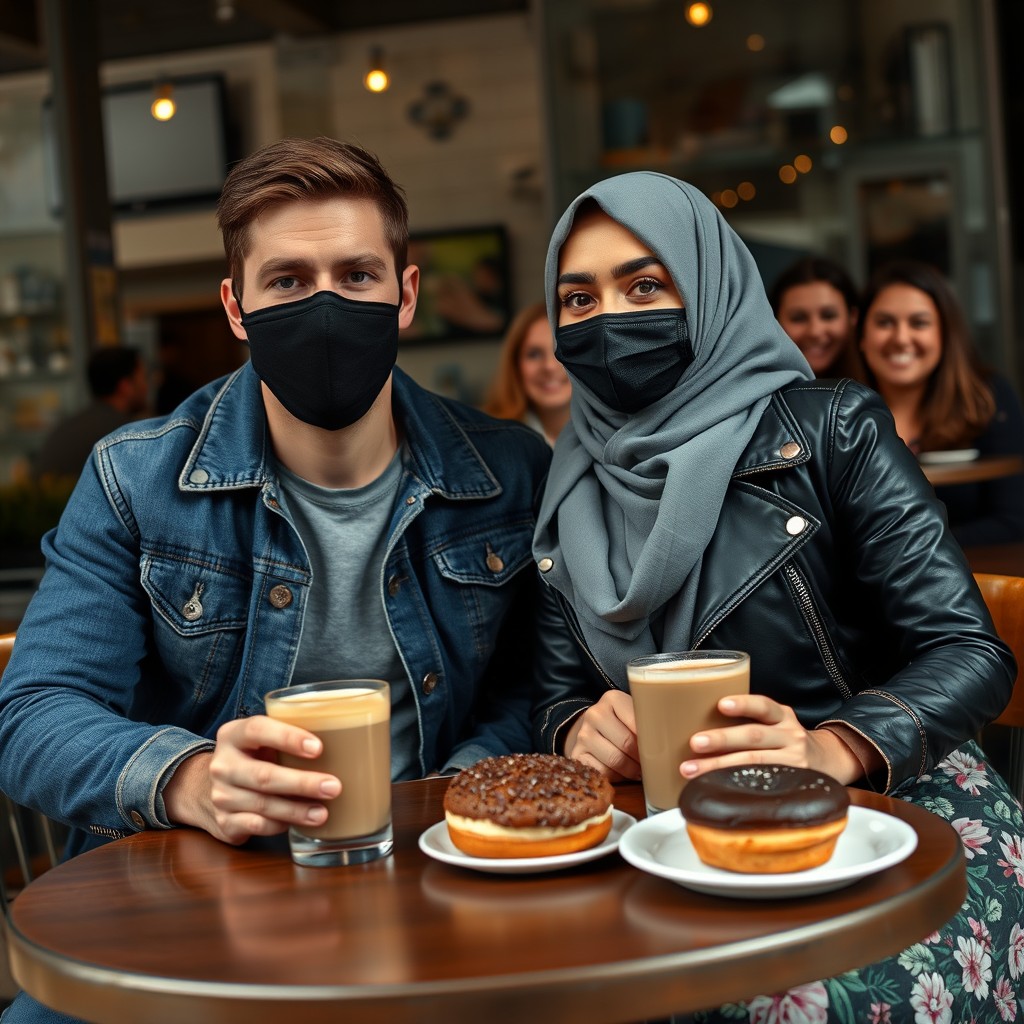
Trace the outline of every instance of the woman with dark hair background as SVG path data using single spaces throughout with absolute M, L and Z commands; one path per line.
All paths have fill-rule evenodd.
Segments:
M 925 462 L 933 452 L 963 451 L 964 456 L 1024 455 L 1024 417 L 1019 399 L 1007 379 L 982 365 L 974 347 L 964 313 L 950 284 L 937 268 L 918 261 L 899 261 L 880 267 L 871 278 L 861 303 L 864 313 L 858 328 L 859 346 L 866 364 L 868 382 L 883 396 L 893 415 L 900 438 Z M 936 492 L 946 506 L 952 533 L 963 546 L 1005 543 L 1024 540 L 1024 473 L 992 480 L 939 487 Z
M 855 344 L 855 328 L 858 316 L 859 302 L 857 290 L 850 276 L 842 266 L 832 260 L 818 256 L 808 256 L 789 266 L 774 283 L 769 296 L 773 312 L 781 325 L 801 351 L 817 378 L 850 378 L 863 381 L 864 374 Z

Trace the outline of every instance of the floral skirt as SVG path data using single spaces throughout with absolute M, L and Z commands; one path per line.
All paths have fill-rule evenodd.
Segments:
M 986 762 L 977 744 L 969 741 L 935 767 L 934 772 L 892 793 L 946 819 L 960 835 L 967 863 L 968 893 L 959 913 L 944 927 L 894 956 L 845 974 L 684 1017 L 673 1017 L 673 1024 L 719 1024 L 736 1021 L 763 1024 L 980 1024 L 1024 1021 L 1024 825 L 1021 808 L 1004 781 Z

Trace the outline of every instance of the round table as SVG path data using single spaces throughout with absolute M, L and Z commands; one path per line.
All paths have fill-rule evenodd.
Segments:
M 630 867 L 616 854 L 562 871 L 535 875 L 488 875 L 435 862 L 417 848 L 419 833 L 443 817 L 441 803 L 447 779 L 433 779 L 394 785 L 394 856 L 359 867 L 320 869 L 293 866 L 282 841 L 265 841 L 234 849 L 192 829 L 142 833 L 88 852 L 44 874 L 21 893 L 10 908 L 9 937 L 13 971 L 20 984 L 44 1003 L 101 1024 L 143 1019 L 148 1024 L 259 1024 L 284 1020 L 386 1022 L 449 1020 L 596 1022 L 635 1021 L 773 992 L 866 964 L 920 940 L 956 914 L 967 888 L 959 836 L 944 821 L 918 807 L 873 794 L 851 791 L 854 803 L 882 810 L 909 821 L 920 835 L 917 848 L 904 862 L 846 888 L 804 899 L 738 900 L 702 895 Z M 616 807 L 642 818 L 642 789 L 631 784 L 616 789 Z
M 967 461 L 944 463 L 922 463 L 921 468 L 927 479 L 935 486 L 942 486 L 981 482 L 1015 475 L 1024 472 L 1024 459 L 1018 456 L 989 456 Z

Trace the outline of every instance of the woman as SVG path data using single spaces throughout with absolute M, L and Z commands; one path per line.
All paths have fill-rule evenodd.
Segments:
M 803 353 L 816 377 L 823 378 L 849 377 L 858 380 L 863 380 L 863 372 L 857 352 L 854 333 L 858 315 L 858 298 L 856 289 L 849 275 L 840 265 L 823 257 L 811 256 L 800 260 L 788 267 L 775 282 L 769 297 L 774 314 L 788 335 Z
M 541 433 L 552 446 L 568 420 L 571 394 L 571 382 L 554 355 L 553 341 L 544 304 L 539 302 L 522 309 L 513 320 L 506 334 L 499 359 L 499 366 L 484 411 L 494 416 L 522 421 Z
M 773 318 L 750 253 L 697 189 L 664 175 L 639 171 L 597 184 L 575 200 L 555 228 L 547 259 L 547 294 L 558 354 L 574 382 L 573 414 L 556 447 L 535 534 L 534 553 L 543 581 L 550 674 L 537 707 L 535 743 L 600 767 L 613 781 L 639 777 L 635 724 L 625 673 L 627 660 L 661 650 L 740 649 L 752 654 L 751 693 L 724 699 L 718 709 L 738 724 L 693 735 L 681 773 L 691 779 L 717 767 L 764 761 L 810 767 L 926 805 L 955 823 L 971 863 L 968 908 L 937 935 L 926 937 L 910 951 L 851 974 L 697 1016 L 707 1020 L 797 1020 L 804 1000 L 816 1007 L 808 1020 L 911 1020 L 917 1006 L 955 1004 L 954 1018 L 994 1019 L 1024 973 L 1024 827 L 1019 806 L 970 738 L 1006 704 L 1015 672 L 1013 657 L 1000 641 L 933 494 L 877 395 L 852 381 L 819 382 Z M 579 644 L 576 670 L 565 668 L 566 645 L 551 638 L 559 616 L 567 619 Z
M 898 433 L 915 454 L 975 448 L 979 455 L 1024 455 L 1024 412 L 1008 380 L 982 367 L 974 350 L 965 317 L 950 285 L 936 268 L 920 262 L 907 261 L 885 265 L 874 274 L 864 296 L 864 316 L 859 328 L 859 345 L 867 367 L 867 381 L 883 396 L 893 415 Z M 964 546 L 1024 541 L 1024 473 L 988 481 L 936 488 L 946 507 L 953 535 Z

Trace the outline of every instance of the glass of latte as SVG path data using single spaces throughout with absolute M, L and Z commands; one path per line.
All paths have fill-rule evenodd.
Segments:
M 329 816 L 320 826 L 291 827 L 289 841 L 293 862 L 305 866 L 331 866 L 363 863 L 388 855 L 392 849 L 390 757 L 390 694 L 387 682 L 370 679 L 349 679 L 301 684 L 272 691 L 265 696 L 266 715 L 310 731 L 322 740 L 322 753 L 315 760 L 280 754 L 280 762 L 287 767 L 325 772 L 337 776 L 343 787 L 338 797 L 324 802 Z
M 634 705 L 644 796 L 648 815 L 676 808 L 685 782 L 679 771 L 681 762 L 694 756 L 689 744 L 691 736 L 700 731 L 738 724 L 739 720 L 722 715 L 716 706 L 722 697 L 749 693 L 750 660 L 747 652 L 699 650 L 658 654 L 632 660 L 627 665 L 627 676 Z

